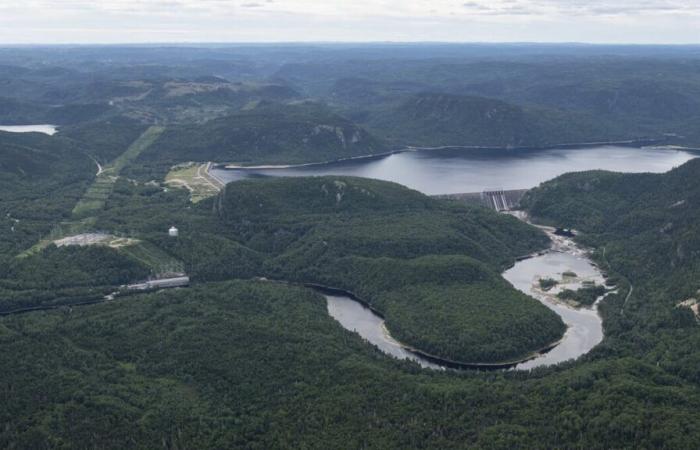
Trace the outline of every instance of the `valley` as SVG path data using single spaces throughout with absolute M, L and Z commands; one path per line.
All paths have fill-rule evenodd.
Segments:
M 696 47 L 534 45 L 335 44 L 32 47 L 0 48 L 0 124 L 0 180 L 0 448 L 103 448 L 107 449 L 270 448 L 693 448 L 700 439 L 700 323 L 698 319 L 700 260 L 700 134 L 700 55 Z

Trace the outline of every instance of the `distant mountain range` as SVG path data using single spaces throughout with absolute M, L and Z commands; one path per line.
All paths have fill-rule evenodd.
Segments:
M 47 123 L 63 125 L 65 134 L 84 139 L 95 155 L 115 153 L 104 150 L 114 123 L 163 124 L 169 127 L 162 140 L 164 147 L 154 146 L 163 162 L 207 159 L 248 164 L 316 162 L 410 146 L 443 146 L 532 147 L 572 143 L 660 138 L 671 144 L 700 146 L 700 57 L 696 47 L 512 46 L 378 45 L 374 46 L 305 46 L 261 47 L 65 49 L 61 55 L 44 49 L 14 49 L 0 52 L 0 124 Z M 104 136 L 98 131 L 107 126 Z

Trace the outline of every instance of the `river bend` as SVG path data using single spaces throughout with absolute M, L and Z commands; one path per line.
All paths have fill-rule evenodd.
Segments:
M 356 333 L 386 354 L 395 358 L 412 360 L 425 368 L 438 369 L 454 368 L 527 370 L 550 365 L 577 358 L 587 353 L 603 340 L 602 320 L 597 310 L 600 299 L 591 307 L 577 308 L 559 301 L 555 295 L 562 289 L 578 290 L 586 281 L 603 285 L 605 281 L 603 275 L 571 238 L 554 235 L 553 229 L 542 227 L 552 240 L 550 250 L 518 262 L 501 275 L 517 289 L 539 301 L 559 315 L 567 326 L 564 336 L 554 347 L 540 354 L 534 354 L 517 362 L 491 365 L 485 364 L 456 364 L 425 356 L 400 343 L 390 335 L 382 318 L 360 302 L 340 293 L 326 294 L 328 313 L 345 328 Z M 560 285 L 547 292 L 539 289 L 539 278 L 550 278 L 560 281 Z M 564 272 L 574 272 L 576 277 L 563 277 Z

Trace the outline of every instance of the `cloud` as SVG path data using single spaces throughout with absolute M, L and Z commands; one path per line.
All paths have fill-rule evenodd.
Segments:
M 470 14 L 485 15 L 529 15 L 535 17 L 570 16 L 599 16 L 622 15 L 631 16 L 657 14 L 700 14 L 700 2 L 692 2 L 685 0 L 489 0 L 474 0 L 462 4 L 463 10 Z
M 126 0 L 0 0 L 0 11 L 23 11 L 27 14 L 40 13 L 61 13 L 66 11 L 84 13 L 95 11 L 111 14 L 158 15 L 163 14 L 171 15 L 196 13 L 209 14 L 234 14 L 243 9 L 264 9 L 270 13 L 333 16 L 343 17 L 349 14 L 360 17 L 405 17 L 420 18 L 471 15 L 524 15 L 539 16 L 572 15 L 632 15 L 661 13 L 666 14 L 700 14 L 700 1 L 692 0 L 470 0 L 466 1 L 444 0 L 280 0 Z
M 106 41 L 181 40 L 209 41 L 224 40 L 317 40 L 433 40 L 630 41 L 657 41 L 698 42 L 697 28 L 700 21 L 700 0 L 307 0 L 0 0 L 0 42 Z

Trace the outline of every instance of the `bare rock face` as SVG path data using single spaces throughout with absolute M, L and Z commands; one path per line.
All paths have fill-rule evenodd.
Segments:
M 320 125 L 316 125 L 312 130 L 312 136 L 318 136 L 326 133 L 335 135 L 336 138 L 342 148 L 347 148 L 352 145 L 362 142 L 362 134 L 359 129 L 352 127 L 345 127 L 322 124 Z M 308 137 L 304 140 L 308 143 Z

